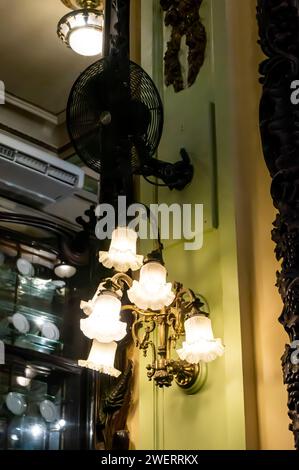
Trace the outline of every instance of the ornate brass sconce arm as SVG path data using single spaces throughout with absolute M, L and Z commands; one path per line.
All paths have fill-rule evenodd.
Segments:
M 154 380 L 157 386 L 162 387 L 168 387 L 172 385 L 173 380 L 181 387 L 185 390 L 191 390 L 198 381 L 198 377 L 201 377 L 200 383 L 203 384 L 206 376 L 206 368 L 199 365 L 193 365 L 181 360 L 176 361 L 172 359 L 172 351 L 175 349 L 177 341 L 184 335 L 184 321 L 186 317 L 195 313 L 195 309 L 199 309 L 204 305 L 195 295 L 192 290 L 183 288 L 182 284 L 176 283 L 175 288 L 176 295 L 173 303 L 159 311 L 146 311 L 139 309 L 134 305 L 127 305 L 123 306 L 122 310 L 131 310 L 134 316 L 134 321 L 132 327 L 132 334 L 135 346 L 142 350 L 146 358 L 149 347 L 152 351 L 151 362 L 147 367 L 147 375 L 150 380 Z M 130 286 L 129 280 L 126 285 Z

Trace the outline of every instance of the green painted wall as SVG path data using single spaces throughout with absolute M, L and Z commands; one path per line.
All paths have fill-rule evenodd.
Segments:
M 158 156 L 162 160 L 177 161 L 180 147 L 185 146 L 190 153 L 195 169 L 194 182 L 182 193 L 161 189 L 157 190 L 146 183 L 141 182 L 140 197 L 141 202 L 155 202 L 204 203 L 205 227 L 203 249 L 196 251 L 184 251 L 183 242 L 165 242 L 165 260 L 171 282 L 178 280 L 206 298 L 209 304 L 215 336 L 222 337 L 226 348 L 225 355 L 209 365 L 207 383 L 197 395 L 186 395 L 175 385 L 166 390 L 159 390 L 147 380 L 145 368 L 148 360 L 140 356 L 139 379 L 139 426 L 136 447 L 140 449 L 245 449 L 245 425 L 240 321 L 238 287 L 233 182 L 233 168 L 230 133 L 231 117 L 230 113 L 229 60 L 225 27 L 226 23 L 226 0 L 205 0 L 201 9 L 201 15 L 208 32 L 208 42 L 206 62 L 195 86 L 176 97 L 172 89 L 166 90 L 163 86 L 162 66 L 163 60 L 162 44 L 167 40 L 167 33 L 162 28 L 162 18 L 158 0 L 142 0 L 142 64 L 153 77 L 160 89 L 165 103 L 166 121 L 164 133 Z M 148 251 L 150 242 L 140 244 L 142 252 Z M 215 107 L 215 120 L 211 111 L 211 102 Z

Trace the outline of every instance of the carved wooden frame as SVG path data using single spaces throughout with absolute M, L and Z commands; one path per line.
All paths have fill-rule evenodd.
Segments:
M 286 348 L 282 358 L 283 376 L 288 392 L 288 413 L 291 420 L 290 429 L 294 434 L 296 448 L 299 449 L 299 376 L 298 351 L 296 342 L 299 338 L 299 106 L 291 103 L 291 82 L 299 78 L 299 0 L 258 0 L 257 15 L 261 48 L 267 57 L 260 65 L 261 82 L 263 86 L 263 91 L 260 106 L 260 128 L 265 161 L 272 178 L 271 193 L 274 205 L 278 211 L 271 237 L 276 244 L 275 252 L 276 257 L 281 263 L 281 270 L 277 274 L 277 286 L 284 305 L 279 321 L 284 327 L 290 338 L 290 343 Z

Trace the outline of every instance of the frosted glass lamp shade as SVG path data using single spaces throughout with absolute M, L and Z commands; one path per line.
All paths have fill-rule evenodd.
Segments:
M 80 321 L 80 328 L 84 335 L 90 339 L 95 339 L 99 342 L 104 343 L 109 343 L 113 341 L 119 341 L 126 336 L 126 332 L 127 324 L 123 322 L 119 321 L 121 308 L 121 301 L 115 296 L 108 292 L 100 295 L 94 303 L 93 310 L 89 317 Z
M 214 336 L 212 328 L 211 319 L 203 315 L 196 315 L 185 321 L 185 325 L 186 341 L 190 344 L 194 343 L 203 339 L 207 341 L 211 341 L 214 340 Z
M 118 377 L 121 373 L 121 372 L 114 368 L 115 356 L 117 347 L 117 343 L 113 342 L 107 343 L 102 343 L 94 340 L 87 360 L 79 360 L 78 362 L 79 366 L 83 367 L 103 373 L 114 377 Z
M 69 43 L 72 50 L 77 53 L 84 56 L 91 56 L 98 55 L 102 53 L 103 43 L 103 34 L 102 30 L 96 29 L 92 27 L 83 27 L 71 32 L 69 39 Z
M 183 348 L 176 351 L 181 359 L 193 364 L 198 364 L 200 361 L 208 363 L 223 355 L 224 349 L 221 339 L 215 339 L 212 330 L 211 320 L 207 317 L 203 315 L 196 315 L 185 321 L 185 326 L 186 340 L 183 344 Z
M 87 10 L 78 10 L 65 15 L 60 21 L 58 25 L 57 34 L 62 41 L 75 52 L 84 56 L 93 56 L 102 54 L 103 42 L 103 16 L 101 12 L 96 10 L 89 9 Z
M 69 265 L 64 262 L 60 262 L 62 263 L 57 264 L 55 268 L 54 267 L 54 272 L 57 277 L 64 279 L 70 278 L 74 276 L 76 274 L 77 270 L 74 266 Z
M 166 282 L 167 271 L 163 265 L 157 262 L 149 262 L 141 268 L 139 281 L 134 281 L 132 286 L 128 291 L 128 296 L 131 302 L 141 309 L 159 310 L 166 306 L 168 306 L 173 302 L 175 295 L 172 291 L 172 284 Z
M 130 269 L 133 271 L 140 269 L 143 263 L 143 256 L 136 254 L 137 234 L 134 230 L 126 227 L 119 227 L 113 231 L 110 247 L 108 252 L 101 251 L 99 254 L 99 261 L 106 267 L 110 269 L 113 268 L 117 271 L 122 272 L 126 272 Z
M 121 302 L 116 296 L 109 292 L 106 292 L 100 295 L 99 295 L 94 304 L 93 314 L 98 315 L 105 318 L 105 320 L 118 321 L 120 316 L 121 306 Z

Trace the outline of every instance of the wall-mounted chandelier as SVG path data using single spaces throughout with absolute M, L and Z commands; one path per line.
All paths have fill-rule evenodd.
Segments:
M 57 31 L 58 37 L 69 47 L 78 54 L 86 56 L 93 56 L 102 54 L 103 44 L 103 0 L 61 0 L 65 6 L 74 10 L 66 15 L 59 21 Z
M 199 296 L 196 296 L 192 290 L 184 288 L 181 283 L 172 284 L 166 281 L 167 273 L 162 257 L 161 246 L 147 256 L 140 270 L 139 281 L 133 279 L 124 272 L 117 272 L 113 277 L 102 280 L 93 298 L 87 302 L 82 300 L 81 307 L 88 318 L 81 320 L 81 331 L 93 342 L 88 359 L 78 363 L 82 366 L 117 377 L 121 373 L 113 367 L 118 342 L 127 335 L 127 323 L 120 321 L 121 313 L 131 311 L 134 318 L 131 330 L 135 346 L 146 354 L 150 349 L 152 353 L 151 361 L 147 368 L 147 377 L 161 387 L 169 387 L 174 380 L 185 389 L 194 385 L 201 374 L 201 380 L 205 370 L 202 364 L 210 362 L 223 354 L 224 350 L 221 340 L 214 338 L 211 321 L 207 313 L 203 310 L 204 304 Z M 122 271 L 128 271 L 132 266 L 132 256 L 136 256 L 136 247 L 137 235 L 133 247 L 131 228 L 119 227 L 113 232 L 111 245 L 108 254 L 112 251 L 116 255 L 114 262 L 110 260 L 109 267 L 123 267 Z M 182 347 L 177 349 L 177 344 L 182 337 L 186 337 Z M 122 304 L 122 297 L 128 297 L 131 304 Z M 104 254 L 100 251 L 100 260 L 106 260 Z M 175 360 L 172 356 L 175 350 L 178 356 Z M 117 239 L 117 251 L 113 248 Z M 137 268 L 134 260 L 133 267 Z

